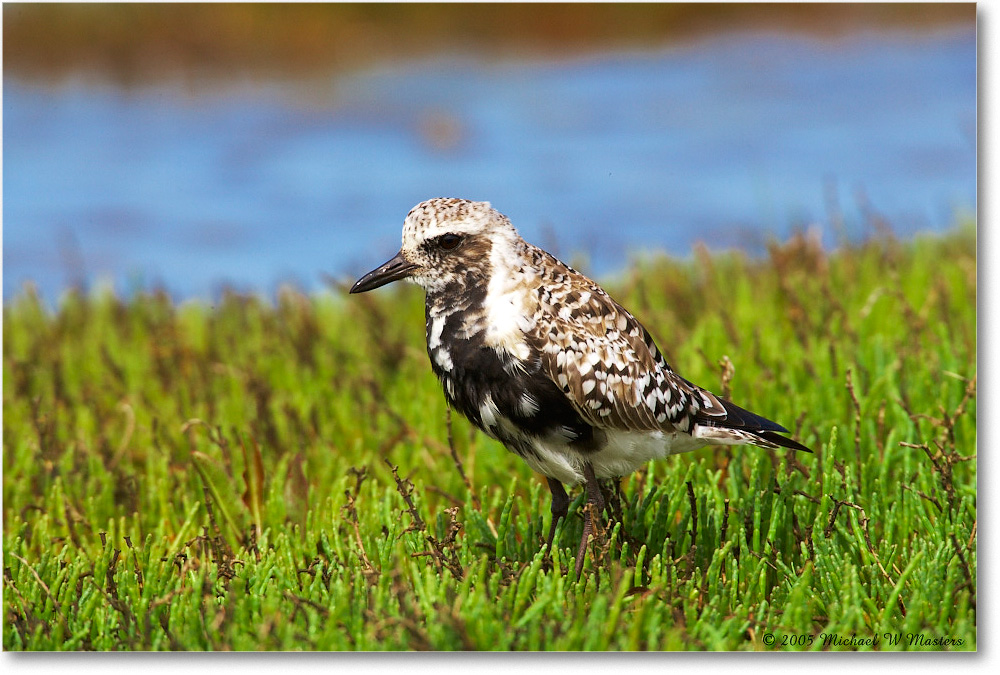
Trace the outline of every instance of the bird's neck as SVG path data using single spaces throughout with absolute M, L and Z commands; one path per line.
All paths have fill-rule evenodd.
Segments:
M 426 306 L 428 348 L 433 349 L 439 341 L 451 339 L 470 340 L 519 357 L 527 357 L 525 334 L 534 327 L 534 317 L 538 303 L 537 288 L 540 276 L 527 255 L 529 246 L 519 238 L 512 242 L 504 242 L 504 246 L 494 246 L 481 268 L 463 275 L 456 275 L 450 283 L 434 289 L 427 289 Z

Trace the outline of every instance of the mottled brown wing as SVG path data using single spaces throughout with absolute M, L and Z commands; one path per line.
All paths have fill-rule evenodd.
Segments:
M 587 421 L 597 427 L 635 431 L 672 430 L 690 431 L 695 422 L 715 418 L 726 419 L 727 412 L 718 398 L 688 382 L 672 371 L 643 326 L 598 286 L 578 273 L 570 271 L 558 286 L 542 294 L 541 319 L 531 337 L 534 347 L 540 352 L 543 370 L 564 392 Z

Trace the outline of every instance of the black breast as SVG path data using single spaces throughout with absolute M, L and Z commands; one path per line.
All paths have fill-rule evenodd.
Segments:
M 541 370 L 540 359 L 534 355 L 524 362 L 505 351 L 499 351 L 485 344 L 481 333 L 465 338 L 456 337 L 462 321 L 461 311 L 438 319 L 446 321 L 441 336 L 441 346 L 436 350 L 428 349 L 433 371 L 442 383 L 449 403 L 483 431 L 510 446 L 522 444 L 502 424 L 490 425 L 484 422 L 481 410 L 487 400 L 491 400 L 498 413 L 523 435 L 538 436 L 560 435 L 580 450 L 594 449 L 594 429 L 581 418 L 565 395 Z M 442 366 L 441 356 L 434 351 L 445 352 L 450 359 L 451 369 Z M 428 310 L 427 325 L 431 328 L 431 317 Z

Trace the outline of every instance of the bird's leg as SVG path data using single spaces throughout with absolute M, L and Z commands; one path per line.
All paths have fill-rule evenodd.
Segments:
M 584 465 L 585 488 L 588 500 L 584 506 L 584 522 L 583 531 L 576 559 L 576 570 L 577 580 L 581 576 L 588 539 L 598 528 L 602 512 L 604 508 L 604 500 L 592 466 L 588 463 Z
M 560 482 L 553 478 L 547 477 L 548 485 L 552 496 L 551 507 L 551 523 L 547 539 L 546 552 L 546 556 L 551 556 L 552 549 L 557 523 L 560 519 L 564 519 L 567 515 L 570 501 L 568 495 Z

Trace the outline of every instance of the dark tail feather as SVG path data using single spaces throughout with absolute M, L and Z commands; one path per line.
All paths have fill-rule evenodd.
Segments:
M 775 432 L 771 431 L 763 431 L 756 434 L 762 438 L 779 446 L 799 451 L 811 453 L 814 451 L 792 439 L 782 436 Z
M 727 413 L 726 419 L 721 422 L 714 422 L 714 425 L 743 429 L 779 446 L 799 451 L 812 453 L 811 449 L 787 437 L 780 435 L 780 433 L 788 433 L 788 430 L 778 423 L 746 410 L 725 399 L 719 398 Z

